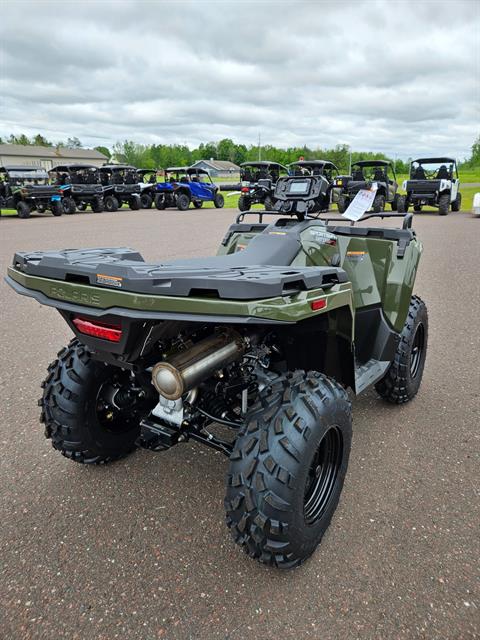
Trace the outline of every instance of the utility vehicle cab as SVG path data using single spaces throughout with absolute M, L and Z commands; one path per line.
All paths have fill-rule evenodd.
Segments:
M 196 209 L 202 208 L 203 202 L 213 201 L 216 208 L 221 208 L 224 204 L 223 196 L 220 194 L 218 185 L 213 182 L 208 171 L 197 167 L 170 167 L 165 170 L 164 175 L 164 181 L 157 183 L 156 188 L 155 204 L 158 210 L 162 210 L 171 207 L 176 207 L 180 210 L 184 211 L 188 209 L 191 201 Z
M 459 211 L 461 207 L 461 194 L 459 190 L 460 184 L 456 159 L 449 157 L 431 157 L 413 160 L 410 167 L 410 176 L 403 184 L 404 195 L 400 197 L 398 203 L 399 211 L 407 211 L 412 204 L 415 212 L 420 212 L 425 205 L 437 207 L 440 215 L 447 215 L 450 209 L 454 211 Z
M 56 165 L 49 173 L 51 179 L 54 184 L 59 185 L 64 195 L 63 200 L 64 213 L 73 214 L 77 209 L 84 211 L 89 205 L 94 212 L 99 212 L 103 211 L 104 203 L 104 196 L 113 192 L 113 186 L 104 187 L 101 183 L 101 176 L 99 169 L 96 165 L 79 163 Z
M 288 175 L 288 169 L 279 163 L 271 161 L 258 161 L 256 162 L 245 162 L 240 165 L 240 178 L 241 182 L 240 189 L 241 193 L 238 202 L 238 207 L 240 211 L 247 211 L 255 204 L 263 204 L 266 210 L 273 209 L 275 202 L 273 195 L 275 185 L 279 178 Z
M 301 160 L 288 165 L 289 174 L 293 176 L 320 176 L 323 180 L 324 184 L 319 194 L 315 204 L 315 211 L 325 211 L 329 209 L 330 205 L 338 200 L 339 190 L 334 184 L 339 174 L 338 168 L 331 162 L 327 160 Z
M 145 168 L 136 169 L 136 179 L 139 190 L 142 210 L 151 208 L 157 193 L 156 187 L 157 183 L 157 169 Z
M 352 164 L 350 176 L 338 176 L 335 182 L 336 186 L 341 189 L 337 205 L 340 213 L 344 213 L 352 200 L 361 189 L 369 189 L 374 182 L 377 184 L 377 191 L 372 207 L 373 212 L 377 213 L 384 211 L 386 203 L 390 204 L 392 211 L 397 210 L 397 192 L 398 186 L 395 171 L 391 162 L 382 160 L 366 160 L 362 161 L 358 161 Z
M 45 169 L 26 165 L 5 165 L 0 168 L 0 208 L 16 209 L 19 217 L 26 218 L 34 211 L 43 212 L 49 209 L 55 217 L 62 214 L 61 199 L 61 191 L 57 188 L 50 186 L 48 174 Z
M 112 186 L 112 190 L 109 193 L 104 195 L 104 206 L 106 211 L 117 211 L 119 207 L 125 204 L 129 206 L 131 210 L 137 210 L 141 208 L 140 190 L 138 183 L 137 168 L 130 165 L 124 164 L 106 164 L 99 168 L 100 178 L 102 185 L 107 189 Z

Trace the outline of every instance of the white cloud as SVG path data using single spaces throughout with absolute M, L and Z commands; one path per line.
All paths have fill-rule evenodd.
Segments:
M 40 132 L 54 139 L 77 136 L 86 144 L 108 144 L 127 138 L 140 142 L 197 143 L 227 136 L 247 144 L 256 142 L 260 130 L 265 144 L 327 146 L 345 142 L 357 149 L 372 149 L 405 157 L 426 153 L 450 153 L 464 158 L 479 129 L 479 4 L 474 2 L 391 1 L 337 2 L 298 1 L 136 2 L 132 1 L 68 3 L 7 0 L 2 9 L 1 68 L 2 134 Z

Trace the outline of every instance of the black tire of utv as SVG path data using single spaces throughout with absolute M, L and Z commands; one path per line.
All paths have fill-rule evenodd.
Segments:
M 456 199 L 451 203 L 451 208 L 452 212 L 459 212 L 461 209 L 462 196 L 461 193 L 457 193 Z
M 202 208 L 203 204 L 203 201 L 193 201 L 194 208 L 198 209 Z
M 131 210 L 140 210 L 141 206 L 141 200 L 139 195 L 133 195 L 129 200 L 129 206 Z
M 250 198 L 249 200 L 248 196 L 240 195 L 239 199 L 238 200 L 238 207 L 239 211 L 244 212 L 249 211 L 251 207 Z
M 154 201 L 156 209 L 159 210 L 165 210 L 166 206 L 166 204 L 165 199 L 163 195 L 160 194 L 155 196 L 155 201 Z
M 51 204 L 51 211 L 53 216 L 57 217 L 61 216 L 64 212 L 63 203 L 60 201 L 53 201 Z
M 49 364 L 47 378 L 42 382 L 43 394 L 39 402 L 42 409 L 40 419 L 45 425 L 45 437 L 52 439 L 52 446 L 68 458 L 77 462 L 87 464 L 104 464 L 122 458 L 130 453 L 136 448 L 135 441 L 141 431 L 139 426 L 118 434 L 111 433 L 99 424 L 96 414 L 96 406 L 97 394 L 100 386 L 109 376 L 113 367 L 92 359 L 86 347 L 74 338 L 70 344 L 58 353 L 58 359 Z
M 17 213 L 17 214 L 19 218 L 25 219 L 30 217 L 31 212 L 30 208 L 28 204 L 22 201 L 19 201 L 16 207 Z
M 101 204 L 99 200 L 95 200 L 95 201 L 91 203 L 91 208 L 94 213 L 100 213 L 104 211 L 104 207 L 103 202 Z
M 63 212 L 68 215 L 72 215 L 76 213 L 76 209 L 77 209 L 75 202 L 72 198 L 68 197 L 64 198 L 62 202 L 63 208 Z
M 272 197 L 268 196 L 267 196 L 264 201 L 264 207 L 266 211 L 273 211 L 274 209 L 274 205 L 275 203 Z
M 346 197 L 344 196 L 339 196 L 339 198 L 337 204 L 337 208 L 340 214 L 344 213 L 348 207 L 349 203 Z
M 351 405 L 345 390 L 333 380 L 317 372 L 296 371 L 281 376 L 261 392 L 258 403 L 247 426 L 237 439 L 230 457 L 225 503 L 227 524 L 236 543 L 240 545 L 248 555 L 266 564 L 285 569 L 293 568 L 303 563 L 316 549 L 329 525 L 338 503 L 347 469 L 352 437 L 351 416 Z M 308 525 L 305 518 L 305 493 L 308 476 L 320 443 L 332 427 L 338 437 L 342 458 L 334 476 L 328 500 L 318 518 Z
M 381 194 L 380 194 L 376 196 L 375 196 L 372 208 L 374 213 L 380 213 L 384 211 L 385 209 L 385 196 Z
M 398 196 L 397 193 L 394 197 L 394 198 L 390 204 L 392 212 L 393 211 L 397 211 L 398 207 Z
M 439 216 L 440 215 L 448 215 L 450 207 L 450 194 L 448 193 L 444 193 L 439 196 L 438 205 Z
M 215 208 L 223 208 L 224 206 L 224 197 L 222 194 L 218 193 L 217 193 L 214 198 L 214 204 Z
M 406 213 L 408 212 L 409 204 L 407 197 L 404 195 L 399 195 L 397 201 L 397 211 L 400 213 Z
M 149 209 L 152 207 L 153 201 L 151 196 L 147 194 L 144 194 L 140 196 L 141 202 L 141 208 L 144 209 Z
M 386 374 L 375 386 L 377 393 L 384 399 L 393 404 L 403 404 L 413 399 L 418 392 L 421 382 L 426 358 L 428 338 L 428 315 L 425 303 L 417 296 L 412 296 L 406 321 L 400 336 L 400 340 L 397 347 L 395 357 Z M 411 366 L 413 362 L 413 348 L 417 332 L 421 332 L 420 336 L 423 342 L 418 361 L 415 368 L 415 375 L 412 375 Z
M 414 204 L 413 207 L 414 211 L 417 212 L 421 212 L 423 207 L 422 206 L 421 204 Z
M 109 195 L 104 198 L 104 210 L 108 212 L 116 212 L 120 206 L 119 202 L 115 196 L 113 196 Z
M 176 205 L 179 211 L 185 211 L 189 209 L 190 202 L 190 198 L 187 194 L 181 193 L 176 198 Z

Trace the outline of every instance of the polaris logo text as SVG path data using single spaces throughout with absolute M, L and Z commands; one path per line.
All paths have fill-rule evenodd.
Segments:
M 58 286 L 51 286 L 50 289 L 50 293 L 52 297 L 74 302 L 81 303 L 93 306 L 100 306 L 100 297 L 95 294 L 90 294 L 85 292 L 81 292 L 74 290 L 70 291 Z

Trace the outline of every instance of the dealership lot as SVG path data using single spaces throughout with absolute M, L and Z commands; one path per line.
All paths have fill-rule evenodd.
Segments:
M 291 573 L 280 573 L 250 560 L 234 545 L 223 522 L 224 475 L 227 461 L 222 455 L 193 444 L 180 445 L 161 455 L 143 451 L 107 467 L 81 467 L 61 457 L 43 437 L 36 403 L 46 367 L 70 337 L 68 327 L 55 311 L 15 294 L 2 282 L 0 286 L 1 330 L 0 515 L 0 620 L 6 638 L 231 638 L 473 638 L 480 634 L 480 599 L 476 575 L 480 553 L 478 484 L 480 403 L 479 332 L 480 269 L 478 259 L 480 221 L 466 212 L 440 217 L 433 212 L 417 215 L 414 226 L 425 247 L 415 291 L 428 304 L 430 324 L 429 350 L 422 388 L 416 400 L 402 408 L 385 404 L 372 392 L 353 400 L 354 438 L 349 470 L 339 508 L 319 550 L 306 565 Z M 81 246 L 133 246 L 149 259 L 212 254 L 236 213 L 231 209 L 184 212 L 147 210 L 20 220 L 0 218 L 0 254 L 2 275 L 16 250 L 47 249 Z

